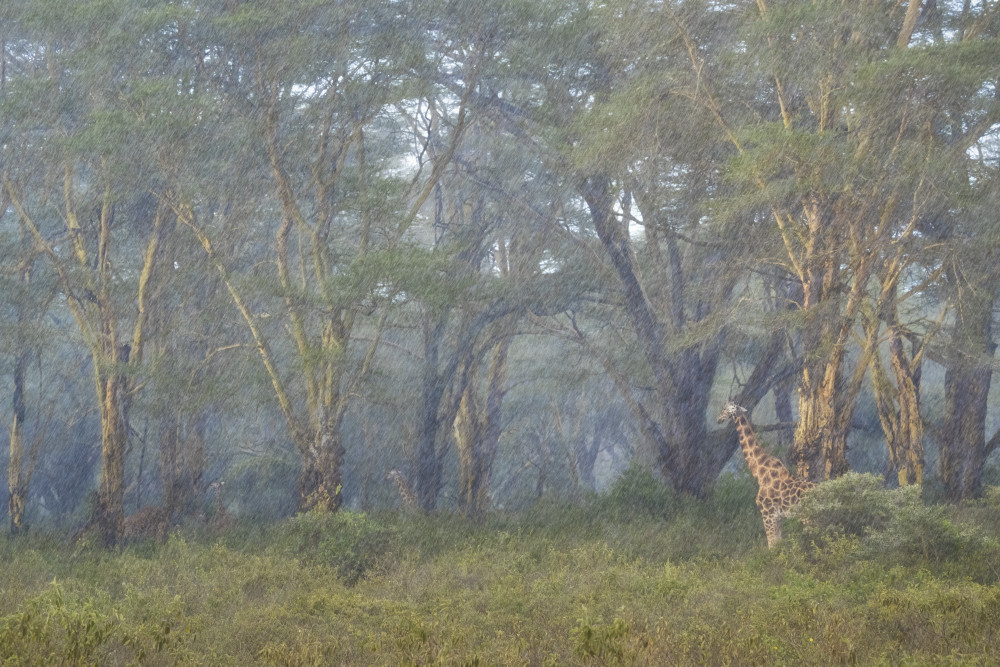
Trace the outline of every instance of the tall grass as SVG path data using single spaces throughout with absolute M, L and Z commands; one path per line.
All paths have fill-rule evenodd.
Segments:
M 164 544 L 140 543 L 113 552 L 71 546 L 47 536 L 0 540 L 0 660 L 12 664 L 570 664 L 990 664 L 1000 650 L 1000 588 L 998 584 L 997 495 L 961 508 L 925 504 L 914 491 L 885 491 L 872 477 L 852 476 L 824 489 L 790 521 L 781 547 L 767 551 L 750 482 L 726 479 L 707 503 L 676 497 L 642 472 L 632 470 L 612 491 L 574 506 L 540 504 L 519 515 L 497 515 L 478 528 L 454 516 L 308 515 L 268 527 L 241 525 L 221 536 L 194 529 L 175 531 Z

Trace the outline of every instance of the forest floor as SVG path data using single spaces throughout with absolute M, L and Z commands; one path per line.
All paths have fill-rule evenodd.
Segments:
M 1000 653 L 1000 505 L 996 494 L 962 507 L 911 503 L 916 495 L 854 488 L 837 490 L 813 509 L 808 523 L 790 522 L 780 547 L 768 551 L 753 503 L 753 486 L 734 480 L 721 484 L 708 502 L 677 498 L 635 473 L 608 494 L 571 506 L 540 503 L 519 515 L 496 515 L 480 527 L 453 516 L 342 513 L 332 516 L 306 515 L 272 525 L 240 524 L 222 535 L 197 527 L 175 530 L 162 545 L 145 541 L 114 550 L 68 545 L 66 538 L 40 534 L 0 539 L 0 662 L 7 664 L 203 664 L 207 665 L 442 664 L 516 665 L 521 664 L 993 664 Z M 860 513 L 867 526 L 854 532 L 843 517 Z M 849 505 L 865 497 L 863 511 Z

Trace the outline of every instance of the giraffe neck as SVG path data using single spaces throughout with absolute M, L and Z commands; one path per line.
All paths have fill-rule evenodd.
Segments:
M 742 450 L 746 461 L 752 475 L 760 482 L 760 472 L 761 464 L 769 458 L 769 455 L 760 447 L 755 434 L 746 416 L 740 414 L 735 420 Z
M 394 471 L 393 476 L 396 482 L 400 494 L 405 504 L 412 504 L 415 500 L 415 496 L 407 483 L 404 479 L 401 473 Z

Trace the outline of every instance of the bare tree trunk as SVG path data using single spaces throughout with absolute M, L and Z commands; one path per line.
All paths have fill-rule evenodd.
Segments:
M 345 452 L 340 435 L 340 420 L 324 419 L 322 426 L 316 436 L 316 446 L 306 453 L 303 469 L 299 478 L 300 501 L 299 511 L 317 510 L 327 512 L 336 512 L 343 502 L 342 487 L 342 469 Z
M 873 354 L 870 368 L 877 409 L 886 439 L 892 469 L 896 474 L 900 486 L 922 483 L 924 462 L 923 439 L 923 424 L 919 409 L 920 403 L 919 393 L 921 349 L 919 343 L 914 343 L 912 356 L 907 355 L 902 339 L 902 334 L 896 317 L 894 300 L 887 307 L 886 318 L 890 357 L 896 383 L 892 384 L 877 352 Z M 878 328 L 880 324 L 875 316 L 865 326 Z M 869 334 L 869 339 L 875 339 L 874 334 Z
M 986 440 L 985 425 L 987 413 L 987 402 L 992 376 L 991 365 L 997 346 L 992 336 L 992 313 L 996 300 L 995 294 L 985 288 L 966 290 L 961 308 L 956 309 L 951 357 L 946 361 L 945 392 L 945 416 L 938 440 L 940 449 L 940 470 L 947 497 L 954 502 L 979 496 L 982 490 L 981 477 L 986 459 L 996 446 L 998 436 Z
M 12 400 L 13 421 L 10 430 L 10 457 L 8 467 L 8 488 L 9 492 L 8 509 L 11 535 L 18 535 L 25 531 L 24 516 L 30 479 L 30 468 L 25 468 L 24 422 L 26 417 L 26 409 L 24 395 L 24 382 L 28 359 L 28 351 L 20 351 L 15 362 L 13 377 L 14 386 Z
M 594 425 L 594 429 L 589 440 L 578 442 L 576 450 L 576 460 L 581 482 L 591 491 L 595 490 L 596 485 L 595 470 L 597 457 L 601 451 L 607 429 L 607 427 L 601 420 L 597 420 Z
M 124 469 L 130 423 L 129 414 L 131 399 L 131 388 L 129 379 L 124 370 L 129 361 L 130 349 L 129 345 L 121 344 L 117 348 L 112 364 L 102 358 L 95 358 L 94 362 L 98 375 L 102 432 L 102 477 L 98 493 L 99 509 L 96 518 L 101 542 L 107 546 L 114 545 L 121 534 L 124 516 L 123 505 L 125 484 Z M 105 367 L 102 373 L 100 366 Z
M 437 444 L 441 421 L 439 415 L 446 384 L 451 379 L 441 377 L 438 366 L 439 362 L 441 339 L 446 327 L 448 316 L 446 312 L 434 316 L 428 313 L 424 318 L 424 353 L 421 398 L 420 422 L 418 436 L 416 478 L 415 489 L 421 509 L 428 512 L 435 509 L 441 486 L 441 476 L 442 472 Z
M 493 466 L 501 432 L 502 405 L 505 392 L 507 359 L 511 338 L 506 337 L 494 346 L 487 384 L 486 406 L 481 406 L 477 396 L 477 384 L 472 377 L 467 385 L 455 417 L 454 427 L 460 467 L 459 474 L 459 505 L 466 517 L 478 522 L 484 519 L 489 503 L 489 490 Z
M 477 390 L 474 373 L 463 395 L 453 424 L 453 428 L 459 462 L 459 475 L 458 504 L 460 509 L 467 518 L 477 518 L 478 510 L 477 504 L 481 482 L 481 443 L 483 435 L 483 426 Z

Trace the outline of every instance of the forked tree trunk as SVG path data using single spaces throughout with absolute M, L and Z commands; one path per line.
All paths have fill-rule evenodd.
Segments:
M 493 466 L 501 432 L 502 405 L 505 392 L 508 353 L 511 340 L 508 336 L 494 346 L 487 384 L 486 406 L 481 406 L 477 396 L 477 383 L 470 378 L 456 414 L 454 428 L 459 458 L 459 505 L 466 517 L 480 522 L 484 518 L 489 504 L 489 492 Z
M 312 511 L 335 512 L 342 506 L 342 469 L 345 452 L 340 436 L 340 419 L 326 420 L 315 435 L 314 446 L 299 449 L 303 456 L 303 467 L 299 480 L 300 499 L 299 504 L 299 511 Z
M 806 375 L 799 388 L 798 414 L 799 418 L 794 437 L 792 458 L 796 465 L 798 477 L 814 481 L 820 481 L 837 477 L 847 472 L 848 464 L 846 457 L 848 429 L 854 406 L 853 400 L 849 403 L 840 395 L 839 389 L 841 372 L 839 360 L 832 360 L 814 368 L 823 379 L 815 381 L 814 376 Z
M 683 390 L 663 393 L 664 400 L 668 403 L 664 411 L 665 438 L 658 451 L 661 471 L 674 489 L 698 497 L 706 497 L 714 487 L 714 482 L 729 456 L 719 454 L 723 449 L 709 446 L 706 415 L 712 385 L 715 377 L 718 355 L 714 352 L 704 353 L 700 351 L 690 350 L 680 354 L 678 362 L 674 364 L 675 376 Z
M 902 335 L 894 313 L 890 312 L 888 319 L 889 352 L 896 383 L 892 384 L 877 353 L 872 355 L 871 374 L 877 409 L 886 439 L 892 469 L 896 472 L 899 485 L 904 486 L 922 483 L 924 462 L 923 437 L 923 424 L 919 409 L 920 363 L 921 354 L 919 344 L 915 344 L 912 356 L 907 355 L 902 339 Z M 878 321 L 865 325 L 879 327 Z
M 713 342 L 695 345 L 674 353 L 668 353 L 667 326 L 658 316 L 644 289 L 627 229 L 615 213 L 611 182 L 606 176 L 598 176 L 581 181 L 579 190 L 588 207 L 597 234 L 621 284 L 624 307 L 655 386 L 655 397 L 648 407 L 634 396 L 627 379 L 605 359 L 602 361 L 638 420 L 641 433 L 656 454 L 660 469 L 673 489 L 701 497 L 710 492 L 714 480 L 731 453 L 722 448 L 708 448 L 706 416 L 710 388 L 714 380 L 718 361 L 718 344 Z M 678 335 L 685 335 L 683 316 L 671 324 Z M 683 312 L 683 293 L 676 297 L 675 307 Z M 700 304 L 699 309 L 709 309 L 708 304 Z

